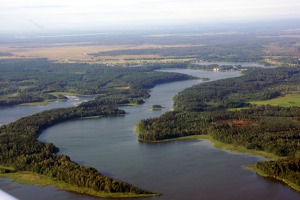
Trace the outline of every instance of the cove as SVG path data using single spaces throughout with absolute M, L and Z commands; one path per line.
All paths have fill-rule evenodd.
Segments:
M 136 133 L 134 133 L 134 126 L 140 119 L 158 116 L 172 109 L 172 97 L 185 88 L 202 82 L 195 80 L 191 80 L 160 85 L 154 88 L 151 93 L 151 97 L 142 106 L 128 107 L 122 107 L 129 114 L 122 116 L 107 118 L 69 121 L 52 127 L 44 131 L 39 138 L 41 141 L 52 142 L 61 149 L 60 153 L 67 154 L 73 161 L 95 167 L 105 174 L 110 176 L 156 192 L 162 193 L 163 196 L 150 198 L 163 200 L 170 199 L 251 199 L 298 199 L 300 195 L 288 187 L 277 182 L 272 182 L 260 177 L 254 172 L 240 167 L 244 165 L 250 165 L 264 159 L 262 157 L 226 152 L 215 148 L 207 141 L 179 141 L 151 144 L 138 142 Z M 58 190 L 51 187 L 41 188 L 16 184 L 4 179 L 0 184 L 1 188 L 21 199 L 34 199 L 38 193 L 38 199 L 95 199 L 93 198 Z M 213 80 L 238 76 L 239 72 L 215 72 L 188 70 L 174 70 L 183 73 L 188 73 L 202 77 L 207 77 Z M 155 104 L 163 105 L 163 110 L 153 111 L 148 109 Z M 13 187 L 9 188 L 10 183 Z

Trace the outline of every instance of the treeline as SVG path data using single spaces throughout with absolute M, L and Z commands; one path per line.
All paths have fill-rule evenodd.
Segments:
M 235 70 L 239 70 L 237 71 L 248 69 L 244 67 L 243 67 L 240 65 L 227 65 L 211 64 L 204 65 L 202 64 L 189 64 L 188 67 L 190 69 L 201 70 L 199 69 L 204 70 L 213 70 L 217 69 L 219 71 L 224 71 Z
M 284 94 L 289 86 L 298 84 L 299 82 L 300 67 L 291 67 L 289 68 L 278 68 L 274 69 L 252 68 L 245 71 L 243 76 L 211 82 L 208 82 L 194 86 L 183 91 L 174 97 L 174 105 L 177 110 L 202 111 L 210 111 L 223 109 L 244 107 L 249 105 L 248 101 L 253 100 L 265 100 L 274 98 Z
M 24 103 L 39 102 L 61 98 L 66 98 L 61 95 L 56 95 L 55 92 L 68 92 L 81 95 L 102 95 L 112 91 L 118 93 L 114 88 L 129 87 L 129 89 L 143 91 L 142 97 L 147 95 L 147 89 L 161 83 L 188 79 L 191 77 L 181 74 L 171 73 L 155 72 L 153 67 L 108 67 L 104 65 L 94 65 L 78 63 L 71 64 L 53 63 L 45 59 L 30 59 L 18 60 L 4 59 L 0 61 L 0 106 L 6 106 L 20 104 Z
M 295 92 L 299 91 L 300 79 L 299 80 L 300 67 L 291 67 L 292 68 L 254 69 L 250 69 L 245 72 L 243 76 L 239 77 L 200 84 L 187 89 L 179 93 L 174 99 L 175 103 L 174 110 L 165 114 L 158 118 L 148 119 L 141 120 L 138 125 L 139 139 L 145 141 L 155 141 L 192 135 L 208 134 L 213 138 L 224 143 L 246 147 L 248 149 L 253 149 L 268 152 L 281 157 L 288 157 L 288 159 L 258 163 L 256 167 L 270 176 L 278 176 L 286 180 L 299 186 L 299 158 L 300 148 L 300 107 L 294 107 L 286 108 L 274 106 L 257 106 L 247 103 L 251 100 L 275 98 L 289 92 Z
M 154 118 L 144 119 L 139 122 L 137 126 L 139 134 L 138 136 L 139 140 L 144 141 L 157 141 L 193 135 L 206 134 L 208 130 L 209 124 L 209 118 L 207 117 L 207 113 L 200 114 L 196 112 L 184 112 L 172 111 L 164 114 L 158 118 Z
M 57 155 L 58 149 L 52 144 L 46 144 L 37 140 L 37 136 L 41 133 L 42 130 L 55 124 L 64 121 L 78 118 L 96 116 L 110 116 L 114 115 L 125 114 L 125 112 L 117 108 L 105 105 L 107 106 L 95 107 L 84 107 L 80 106 L 71 108 L 62 108 L 46 111 L 26 117 L 20 119 L 15 122 L 0 127 L 0 165 L 15 168 L 11 170 L 1 167 L 0 171 L 3 173 L 12 173 L 16 171 L 29 171 L 51 177 L 72 185 L 110 193 L 120 193 L 145 194 L 153 194 L 150 192 L 146 191 L 124 182 L 112 179 L 103 175 L 93 168 L 85 166 L 81 166 L 71 161 L 69 157 L 64 155 Z
M 231 111 L 215 112 L 210 116 L 211 123 L 208 132 L 214 139 L 228 144 L 241 145 L 249 149 L 253 149 L 268 152 L 278 156 L 294 156 L 300 149 L 299 143 L 300 141 L 300 108 L 298 107 L 285 108 L 273 106 L 252 106 L 250 108 L 233 112 Z
M 276 161 L 260 162 L 256 164 L 256 167 L 260 170 L 265 174 L 272 178 L 281 180 L 288 181 L 298 186 L 300 185 L 300 162 L 299 155 L 295 155 L 295 157 L 288 158 L 284 159 L 280 159 Z

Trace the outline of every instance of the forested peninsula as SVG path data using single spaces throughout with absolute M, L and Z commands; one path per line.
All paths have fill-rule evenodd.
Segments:
M 300 67 L 283 67 L 270 69 L 256 68 L 252 68 L 244 71 L 242 76 L 234 78 L 203 83 L 184 90 L 174 97 L 174 111 L 168 112 L 157 118 L 147 119 L 141 120 L 137 126 L 139 134 L 139 140 L 147 142 L 155 142 L 188 136 L 206 135 L 214 140 L 234 146 L 241 146 L 246 149 L 267 152 L 272 154 L 275 160 L 257 163 L 255 169 L 265 176 L 277 179 L 282 180 L 300 192 L 300 108 L 295 106 L 282 107 L 278 106 L 265 105 L 259 106 L 254 104 L 255 100 L 265 101 L 291 94 L 297 94 L 300 90 Z M 290 105 L 294 105 L 291 100 Z
M 0 67 L 0 92 L 0 106 L 5 106 L 31 102 L 38 102 L 57 98 L 64 93 L 70 93 L 78 95 L 93 95 L 97 97 L 93 100 L 88 102 L 84 102 L 76 107 L 53 109 L 22 118 L 12 123 L 0 127 L 0 176 L 9 177 L 14 174 L 38 176 L 39 175 L 63 184 L 54 185 L 61 188 L 80 193 L 103 197 L 128 197 L 153 196 L 159 194 L 144 190 L 127 183 L 104 176 L 94 168 L 80 165 L 74 162 L 67 155 L 57 155 L 58 149 L 52 144 L 40 142 L 37 138 L 43 130 L 53 125 L 64 121 L 88 117 L 107 117 L 127 114 L 116 106 L 127 104 L 138 104 L 143 103 L 143 99 L 149 97 L 149 88 L 161 83 L 190 79 L 192 77 L 182 74 L 157 72 L 150 68 L 140 68 L 108 67 L 101 65 L 77 64 L 64 64 L 52 63 L 45 59 L 30 59 L 28 60 L 0 60 Z

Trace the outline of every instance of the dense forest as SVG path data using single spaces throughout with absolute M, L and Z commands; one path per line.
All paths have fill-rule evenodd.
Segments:
M 174 111 L 168 112 L 158 118 L 146 119 L 140 121 L 138 125 L 139 139 L 143 141 L 156 141 L 192 135 L 208 134 L 214 139 L 228 144 L 244 146 L 248 149 L 252 149 L 269 152 L 284 159 L 260 163 L 257 164 L 257 168 L 263 171 L 267 174 L 273 177 L 280 177 L 300 186 L 299 165 L 299 158 L 300 146 L 300 108 L 298 107 L 259 106 L 250 104 L 249 101 L 258 99 L 263 100 L 271 99 L 291 93 L 299 91 L 300 80 L 299 75 L 300 71 L 300 67 L 289 67 L 291 68 L 255 69 L 251 69 L 244 71 L 244 75 L 239 77 L 200 84 L 184 90 L 174 97 Z
M 41 102 L 46 100 L 61 99 L 67 98 L 57 92 L 70 93 L 77 95 L 102 95 L 124 93 L 131 94 L 131 96 L 138 96 L 142 98 L 146 97 L 148 93 L 147 89 L 161 83 L 188 79 L 192 78 L 186 75 L 173 73 L 166 73 L 154 71 L 154 68 L 148 67 L 108 67 L 104 65 L 76 64 L 64 64 L 51 62 L 46 59 L 22 59 L 20 60 L 4 59 L 0 61 L 0 106 L 4 106 L 35 102 Z

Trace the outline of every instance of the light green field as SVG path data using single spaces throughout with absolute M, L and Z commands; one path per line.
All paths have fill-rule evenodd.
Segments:
M 50 92 L 52 93 L 48 93 L 55 96 L 62 95 L 63 95 L 66 96 L 64 95 L 71 96 L 84 96 L 86 95 L 81 95 L 77 93 L 67 92 Z
M 300 106 L 300 94 L 287 94 L 284 96 L 273 99 L 260 101 L 251 101 L 248 103 L 259 105 L 265 105 L 269 104 L 269 105 L 285 107 Z

